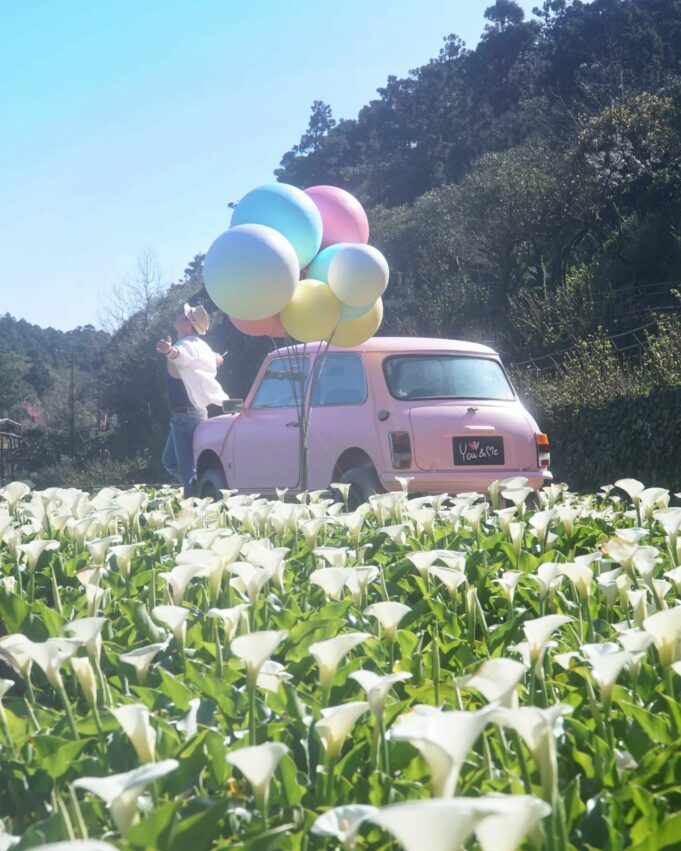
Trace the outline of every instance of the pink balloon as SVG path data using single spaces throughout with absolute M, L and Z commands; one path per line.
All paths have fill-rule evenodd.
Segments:
M 369 237 L 369 223 L 365 212 L 362 206 L 356 198 L 348 192 L 338 187 L 321 185 L 308 188 L 304 191 L 313 201 L 321 214 L 323 225 L 323 234 L 321 248 L 343 242 L 367 244 Z
M 230 316 L 229 319 L 236 328 L 243 333 L 252 336 L 286 337 L 287 334 L 280 321 L 278 313 L 276 315 L 260 320 L 243 320 Z

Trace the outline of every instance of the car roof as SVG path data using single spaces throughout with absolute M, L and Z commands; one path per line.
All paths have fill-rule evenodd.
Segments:
M 471 354 L 498 355 L 495 350 L 485 345 L 466 341 L 439 338 L 417 337 L 373 337 L 363 343 L 353 347 L 338 347 L 331 345 L 328 351 L 339 352 L 347 351 L 401 354 L 433 352 L 451 352 Z M 287 354 L 293 351 L 297 353 L 307 352 L 314 353 L 327 344 L 320 342 L 314 342 L 305 345 L 299 344 L 277 349 L 272 354 Z

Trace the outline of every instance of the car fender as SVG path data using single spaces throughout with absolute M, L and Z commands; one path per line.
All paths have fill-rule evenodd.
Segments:
M 197 463 L 202 453 L 209 451 L 213 453 L 220 459 L 223 466 L 226 470 L 229 452 L 228 443 L 229 436 L 241 414 L 219 416 L 208 419 L 199 424 L 194 433 L 193 442 L 194 458 Z

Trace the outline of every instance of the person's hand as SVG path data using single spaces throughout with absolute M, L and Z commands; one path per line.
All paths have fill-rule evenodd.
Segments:
M 222 355 L 218 353 L 216 353 L 215 357 L 216 363 L 216 367 L 218 368 L 222 366 L 224 362 L 224 359 Z
M 156 345 L 156 351 L 162 354 L 167 355 L 171 351 L 172 347 L 172 341 L 169 336 L 164 339 L 158 341 Z

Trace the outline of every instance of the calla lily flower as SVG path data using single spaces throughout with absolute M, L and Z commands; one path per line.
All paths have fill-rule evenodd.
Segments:
M 230 608 L 221 609 L 215 608 L 208 609 L 207 615 L 210 617 L 215 617 L 222 620 L 226 640 L 231 641 L 235 636 L 244 612 L 250 608 L 250 604 L 240 604 Z
M 288 634 L 286 630 L 277 631 L 269 630 L 267 631 L 258 631 L 237 637 L 231 643 L 231 652 L 245 663 L 246 667 L 247 681 L 250 688 L 255 688 L 258 675 L 264 663 Z
M 623 667 L 631 662 L 631 654 L 625 650 L 619 650 L 619 645 L 609 642 L 598 644 L 583 645 L 580 650 L 590 664 L 594 678 L 600 687 L 600 700 L 603 705 L 607 706 L 611 703 L 613 689 Z
M 486 513 L 487 507 L 487 503 L 484 502 L 468 506 L 463 509 L 460 516 L 467 522 L 477 536 L 480 532 L 480 527 Z M 507 494 L 504 491 L 504 496 Z
M 15 685 L 15 681 L 8 679 L 0 679 L 0 720 L 3 724 L 7 724 L 7 719 L 5 710 L 2 704 L 3 699 L 5 694 Z
M 511 541 L 511 545 L 517 557 L 522 549 L 523 540 L 527 525 L 524 521 L 516 521 L 507 523 L 507 527 L 506 531 Z
M 122 492 L 118 494 L 115 499 L 115 503 L 120 508 L 128 523 L 132 523 L 138 516 L 143 507 L 146 503 L 148 499 L 145 493 L 141 491 L 131 491 Z
M 100 538 L 92 538 L 87 541 L 87 547 L 90 553 L 92 560 L 95 565 L 100 565 L 104 562 L 107 552 L 113 544 L 119 544 L 122 540 L 119 534 Z
M 621 568 L 617 568 L 602 573 L 598 576 L 597 583 L 597 587 L 603 594 L 606 600 L 606 604 L 609 609 L 613 608 L 619 596 L 619 589 L 617 583 L 617 579 L 621 573 Z
M 322 588 L 324 592 L 329 599 L 337 601 L 341 599 L 342 593 L 350 577 L 350 568 L 340 567 L 327 567 L 313 571 L 310 575 L 309 579 L 312 584 L 317 585 Z
M 656 509 L 667 509 L 669 500 L 669 490 L 657 487 L 651 487 L 643 490 L 639 495 L 642 518 L 649 521 L 652 520 Z
M 353 851 L 356 844 L 356 836 L 360 826 L 367 819 L 376 815 L 379 811 L 377 807 L 359 804 L 350 804 L 329 809 L 317 818 L 310 828 L 312 834 L 336 838 L 343 846 L 346 851 Z
M 156 732 L 150 722 L 150 710 L 142 704 L 125 704 L 110 710 L 127 736 L 131 741 L 141 763 L 149 763 L 155 761 Z
M 271 779 L 281 759 L 289 750 L 287 746 L 278 742 L 271 742 L 234 750 L 227 754 L 227 762 L 237 767 L 247 779 L 251 785 L 258 808 L 264 814 L 266 810 Z
M 175 725 L 178 731 L 184 734 L 185 741 L 191 738 L 198 732 L 198 713 L 201 702 L 199 698 L 194 698 L 189 701 L 189 710 L 184 717 L 177 721 Z
M 14 481 L 0 488 L 0 498 L 4 499 L 7 503 L 10 513 L 14 513 L 17 503 L 30 493 L 30 487 L 24 483 Z
M 141 546 L 141 542 L 129 544 L 120 544 L 110 548 L 108 558 L 110 564 L 113 559 L 119 572 L 124 579 L 128 579 L 131 571 L 132 560 L 137 550 Z
M 318 734 L 324 746 L 327 758 L 332 761 L 340 754 L 345 740 L 352 727 L 361 715 L 369 709 L 369 703 L 356 701 L 327 708 L 322 708 L 321 713 L 322 717 L 315 725 Z
M 280 686 L 292 679 L 292 675 L 286 672 L 284 665 L 273 660 L 268 660 L 264 662 L 258 674 L 256 683 L 258 688 L 264 689 L 272 693 L 278 693 Z
M 542 549 L 543 550 L 549 528 L 555 518 L 557 513 L 555 509 L 547 509 L 547 510 L 536 512 L 530 517 L 529 522 L 533 529 L 536 537 L 539 542 Z
M 33 663 L 33 659 L 26 649 L 25 646 L 28 640 L 23 634 L 13 634 L 0 637 L 0 648 L 4 649 L 12 658 L 24 679 L 29 680 L 31 670 Z
M 557 791 L 557 763 L 555 739 L 557 723 L 561 716 L 572 711 L 572 706 L 558 703 L 545 709 L 529 706 L 512 709 L 500 708 L 494 711 L 492 718 L 497 724 L 515 729 L 529 749 L 540 772 L 545 798 L 554 798 Z
M 633 620 L 636 626 L 641 627 L 648 613 L 647 599 L 648 591 L 644 588 L 640 589 L 627 589 L 627 595 L 628 601 L 631 607 Z
M 17 549 L 23 553 L 26 559 L 27 568 L 30 573 L 35 570 L 42 554 L 48 551 L 54 551 L 59 549 L 59 542 L 51 539 L 36 539 L 26 544 L 20 544 Z
M 348 676 L 357 682 L 366 694 L 370 709 L 379 722 L 382 722 L 388 693 L 394 684 L 411 678 L 412 674 L 408 672 L 400 672 L 384 675 L 379 675 L 372 671 L 362 669 L 352 673 Z
M 355 605 L 361 605 L 362 601 L 366 597 L 368 585 L 379 577 L 380 573 L 378 567 L 369 565 L 361 565 L 350 568 L 346 585 L 350 592 Z
M 533 489 L 525 486 L 518 487 L 505 487 L 502 493 L 503 498 L 513 503 L 517 511 L 518 510 L 522 510 L 528 497 L 533 493 Z
M 184 648 L 186 636 L 186 622 L 191 610 L 180 606 L 160 605 L 152 609 L 151 614 L 156 620 L 170 628 L 178 645 Z
M 456 599 L 459 586 L 467 582 L 465 574 L 459 570 L 449 567 L 444 567 L 437 565 L 432 565 L 428 570 L 429 575 L 434 576 L 440 580 L 445 586 L 452 600 Z
M 84 643 L 89 656 L 97 662 L 100 658 L 101 650 L 101 633 L 103 628 L 108 621 L 106 617 L 88 617 L 75 620 L 68 623 L 63 627 L 63 631 L 71 634 Z
M 571 535 L 574 530 L 574 524 L 579 515 L 579 511 L 573 507 L 561 505 L 556 509 L 557 511 L 558 520 L 562 523 L 565 530 L 568 535 Z
M 546 818 L 552 811 L 551 805 L 531 795 L 500 795 L 492 794 L 471 800 L 477 810 L 488 813 L 475 828 L 475 834 L 482 851 L 516 851 L 522 844 L 526 837 L 535 833 L 542 819 Z
M 543 650 L 544 646 L 553 632 L 557 629 L 573 620 L 571 617 L 563 615 L 547 615 L 542 617 L 525 621 L 523 625 L 523 629 L 529 646 L 529 651 L 531 664 L 537 664 L 543 656 Z
M 500 705 L 510 708 L 517 706 L 518 702 L 516 691 L 516 687 L 525 674 L 526 668 L 522 663 L 506 658 L 492 658 L 482 664 L 476 673 L 461 678 L 456 682 L 459 687 L 473 688 L 482 694 L 489 703 L 499 701 Z
M 235 562 L 228 566 L 229 571 L 233 573 L 235 578 L 232 580 L 232 584 L 241 588 L 247 597 L 251 606 L 255 606 L 259 595 L 265 586 L 273 577 L 275 572 L 274 568 L 267 569 L 253 565 L 247 562 Z
M 370 821 L 378 825 L 395 837 L 406 851 L 423 851 L 425 846 L 430 851 L 459 851 L 473 832 L 478 823 L 484 819 L 486 814 L 476 810 L 467 798 L 454 798 L 450 799 L 431 799 L 406 801 L 381 808 L 377 814 L 370 817 Z
M 173 567 L 171 571 L 159 573 L 159 577 L 165 580 L 170 591 L 170 595 L 174 605 L 179 606 L 182 604 L 188 586 L 191 581 L 198 577 L 206 577 L 210 571 L 210 565 L 202 564 L 184 564 L 180 563 Z
M 587 600 L 591 597 L 593 578 L 593 571 L 587 564 L 579 564 L 575 562 L 568 562 L 564 564 L 561 564 L 559 569 L 562 575 L 566 575 L 581 600 Z
M 309 519 L 300 523 L 299 528 L 305 540 L 308 547 L 311 552 L 315 548 L 319 535 L 329 522 L 327 517 Z
M 500 578 L 493 580 L 494 583 L 500 585 L 505 596 L 512 609 L 515 589 L 522 575 L 523 575 L 521 571 L 513 570 L 509 570 L 504 572 Z
M 254 547 L 248 550 L 248 561 L 260 568 L 271 571 L 274 582 L 280 590 L 284 590 L 284 570 L 286 557 L 290 551 L 289 548 L 283 547 L 274 548 L 268 547 Z
M 634 505 L 638 506 L 640 502 L 640 495 L 644 489 L 644 485 L 640 481 L 630 478 L 623 479 L 620 479 L 615 482 L 615 486 L 624 491 L 629 497 Z
M 51 638 L 43 642 L 33 642 L 26 638 L 24 644 L 20 645 L 20 649 L 31 657 L 34 663 L 42 669 L 51 685 L 59 690 L 63 690 L 63 682 L 60 669 L 63 664 L 74 656 L 82 642 L 74 640 Z M 13 654 L 13 647 L 5 647 L 12 656 Z
M 676 553 L 679 533 L 681 526 L 681 507 L 672 507 L 653 511 L 653 518 L 662 525 L 669 541 L 670 547 L 673 553 Z
M 531 578 L 536 581 L 539 586 L 539 599 L 544 600 L 549 593 L 557 589 L 560 585 L 562 579 L 561 564 L 554 562 L 546 562 L 539 565 L 536 572 Z
M 138 798 L 146 786 L 173 771 L 180 765 L 176 759 L 168 759 L 152 765 L 145 765 L 128 772 L 104 777 L 84 777 L 72 782 L 73 788 L 80 788 L 95 794 L 107 803 L 117 828 L 124 836 L 137 819 Z M 62 843 L 70 849 L 76 847 L 77 843 Z M 113 848 L 106 843 L 100 843 L 100 847 Z M 91 850 L 95 851 L 96 845 Z
M 70 663 L 85 697 L 90 705 L 95 705 L 97 701 L 97 683 L 94 671 L 88 658 L 72 657 Z
M 325 640 L 311 644 L 309 648 L 310 653 L 315 659 L 319 668 L 320 687 L 324 690 L 329 689 L 333 682 L 338 666 L 343 658 L 355 647 L 372 636 L 368 633 L 359 632 L 344 634 Z
M 130 665 L 135 668 L 138 680 L 140 684 L 145 684 L 149 667 L 160 651 L 167 649 L 167 643 L 162 643 L 156 643 L 130 651 L 119 656 L 120 661 Z
M 407 741 L 422 754 L 429 766 L 434 797 L 451 797 L 455 792 L 460 771 L 468 754 L 490 719 L 490 711 L 488 707 L 475 711 L 441 711 L 429 706 L 425 707 L 417 707 L 408 714 L 400 716 L 390 731 L 390 738 L 396 741 Z
M 365 609 L 365 613 L 376 618 L 379 622 L 384 631 L 386 638 L 390 641 L 394 641 L 396 637 L 396 633 L 400 622 L 412 609 L 408 606 L 399 602 L 383 601 L 371 605 Z
M 665 668 L 681 659 L 681 605 L 673 608 L 663 610 L 649 616 L 643 622 L 643 628 L 650 634 L 658 652 L 660 662 Z
M 407 532 L 408 526 L 404 523 L 390 525 L 381 527 L 376 532 L 384 534 L 394 543 L 399 546 L 405 546 L 407 541 Z
M 323 559 L 331 567 L 344 567 L 347 562 L 347 557 L 348 547 L 336 547 L 324 546 L 322 547 L 318 547 L 313 550 L 313 554 Z

